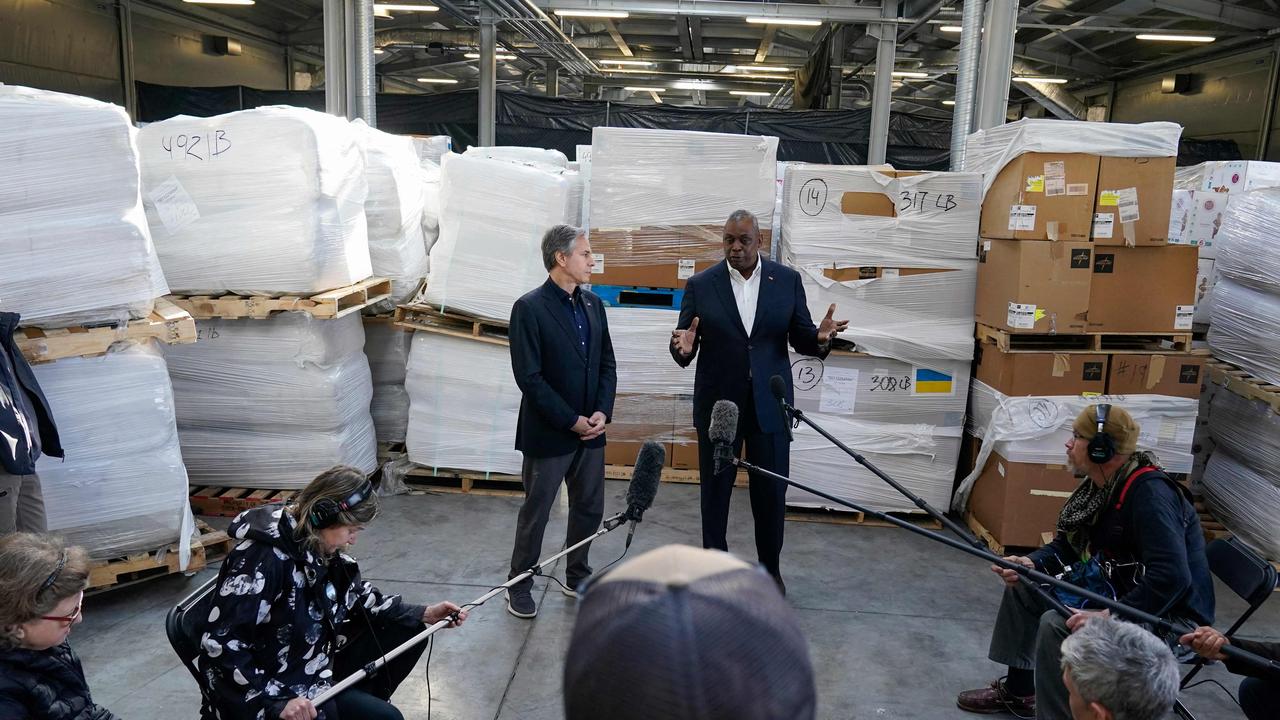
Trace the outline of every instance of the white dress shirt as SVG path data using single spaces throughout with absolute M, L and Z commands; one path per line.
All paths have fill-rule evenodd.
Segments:
M 760 280 L 762 269 L 762 257 L 758 256 L 758 261 L 749 278 L 744 278 L 742 274 L 730 265 L 728 267 L 733 292 L 744 329 L 749 337 L 752 332 L 756 312 L 761 281 Z

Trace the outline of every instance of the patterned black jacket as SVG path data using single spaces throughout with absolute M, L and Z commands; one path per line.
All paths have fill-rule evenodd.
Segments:
M 68 643 L 64 643 L 42 651 L 19 649 L 0 651 L 0 718 L 7 720 L 116 720 L 116 715 L 93 703 L 79 659 L 71 649 Z
M 292 697 L 314 698 L 342 678 L 333 677 L 333 659 L 350 637 L 368 626 L 360 613 L 412 627 L 420 624 L 425 607 L 404 603 L 397 595 L 385 595 L 361 579 L 357 563 L 342 552 L 327 560 L 301 548 L 294 539 L 295 520 L 279 505 L 251 509 L 240 514 L 229 527 L 228 534 L 239 542 L 221 566 L 216 594 L 201 639 L 201 654 L 196 662 L 206 678 L 222 720 L 274 720 Z M 322 708 L 318 720 L 326 719 Z

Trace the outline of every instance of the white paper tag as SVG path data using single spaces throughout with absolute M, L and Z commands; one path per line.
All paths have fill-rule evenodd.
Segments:
M 602 253 L 592 253 L 594 264 L 592 270 L 592 274 L 603 274 L 605 271 L 605 255 Z
M 1033 329 L 1034 325 L 1037 306 L 1033 304 L 1021 304 L 1010 302 L 1008 305 L 1007 324 L 1009 327 L 1017 329 Z
M 897 268 L 883 268 L 881 276 L 883 278 L 895 278 L 900 276 L 900 270 Z
M 1066 194 L 1069 196 L 1084 196 L 1089 194 L 1089 187 L 1087 183 L 1076 183 L 1066 185 Z
M 1193 327 L 1193 321 L 1195 305 L 1178 305 L 1175 309 L 1174 329 L 1179 330 L 1191 330 Z
M 1046 178 L 1065 178 L 1065 161 L 1054 161 L 1044 163 L 1044 173 Z
M 1047 177 L 1045 183 L 1045 193 L 1046 197 L 1066 196 L 1066 182 L 1065 177 Z
M 852 414 L 855 409 L 859 375 L 859 371 L 855 369 L 839 368 L 827 366 L 824 370 L 822 378 L 819 411 L 826 413 Z
M 678 262 L 678 269 L 677 278 L 683 280 L 692 277 L 695 273 L 695 259 L 680 259 Z
M 1036 206 L 1032 205 L 1011 205 L 1009 216 L 1008 230 L 1015 231 L 1031 231 L 1035 229 Z
M 992 245 L 990 240 L 984 240 L 983 243 L 982 248 L 984 252 L 990 252 Z
M 1115 215 L 1109 212 L 1107 213 L 1095 213 L 1092 226 L 1092 237 L 1095 239 L 1109 239 L 1113 237 Z
M 1137 222 L 1140 218 L 1138 203 L 1137 187 L 1130 187 L 1117 191 L 1120 222 L 1124 223 Z
M 170 176 L 167 180 L 151 190 L 148 195 L 165 229 L 170 233 L 175 233 L 200 218 L 199 211 L 193 200 L 175 176 Z

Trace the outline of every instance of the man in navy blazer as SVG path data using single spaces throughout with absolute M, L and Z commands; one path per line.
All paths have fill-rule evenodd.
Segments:
M 543 260 L 550 275 L 545 283 L 518 299 L 512 309 L 509 331 L 511 359 L 515 379 L 522 392 L 515 446 L 523 455 L 522 478 L 526 496 L 520 509 L 509 578 L 535 566 L 540 556 L 547 518 L 562 480 L 567 483 L 570 507 L 566 543 L 570 546 L 596 532 L 603 516 L 605 427 L 612 417 L 616 385 L 616 364 L 603 303 L 581 285 L 589 283 L 594 262 L 588 240 L 578 228 L 559 224 L 546 232 L 541 245 Z M 508 611 L 517 617 L 530 618 L 536 615 L 531 578 L 508 590 Z M 591 574 L 587 547 L 568 554 L 565 594 L 575 596 L 578 585 Z
M 812 322 L 800 276 L 796 271 L 766 259 L 760 253 L 760 233 L 756 217 L 745 209 L 734 212 L 725 224 L 723 237 L 726 260 L 687 279 L 677 329 L 672 332 L 670 351 L 677 363 L 686 368 L 702 350 L 695 377 L 693 413 L 699 444 L 701 517 L 704 548 L 725 550 L 729 506 L 736 470 L 731 467 L 714 474 L 714 448 L 707 437 L 713 403 L 726 398 L 739 407 L 739 422 L 734 450 L 740 452 L 745 442 L 747 461 L 785 476 L 789 471 L 789 430 L 769 387 L 769 379 L 777 374 L 786 380 L 788 402 L 794 400 L 787 343 L 799 353 L 819 357 L 828 355 L 832 338 L 847 326 L 847 321 L 833 321 L 834 304 L 817 327 Z M 786 485 L 769 478 L 750 476 L 750 494 L 758 558 L 786 594 L 779 567 L 784 530 Z

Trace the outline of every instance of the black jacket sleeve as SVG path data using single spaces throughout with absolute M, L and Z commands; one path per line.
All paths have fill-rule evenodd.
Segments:
M 1064 533 L 1058 532 L 1052 541 L 1039 549 L 1030 553 L 1027 557 L 1032 560 L 1038 570 L 1055 574 L 1061 570 L 1053 566 L 1046 566 L 1045 561 L 1049 558 L 1056 556 L 1063 564 L 1070 564 L 1075 562 L 1079 559 L 1077 554 L 1068 541 Z
M 542 367 L 541 340 L 533 308 L 525 301 L 517 301 L 513 307 L 509 329 L 509 337 L 512 366 L 516 383 L 533 408 L 543 416 L 550 425 L 567 430 L 575 424 L 579 415 L 545 380 Z
M 807 306 L 807 300 L 801 278 L 798 273 L 794 275 L 795 281 L 795 291 L 794 309 L 789 330 L 789 342 L 796 352 L 804 355 L 824 358 L 829 354 L 831 346 L 830 337 L 826 343 L 820 344 L 817 338 L 818 330 L 813 322 Z
M 1158 615 L 1166 614 L 1191 588 L 1192 578 L 1187 556 L 1184 527 L 1182 520 L 1182 498 L 1165 480 L 1148 478 L 1145 482 L 1136 483 L 1125 503 L 1125 525 L 1131 532 L 1139 547 L 1138 560 L 1145 568 L 1143 579 L 1120 600 L 1133 607 Z
M 1280 661 L 1280 643 L 1263 642 L 1237 638 L 1232 638 L 1229 643 L 1238 648 L 1270 660 Z M 1276 682 L 1280 682 L 1280 672 L 1276 671 L 1267 672 L 1255 669 L 1251 666 L 1229 658 L 1224 663 L 1227 669 L 1232 673 Z
M 602 331 L 601 344 L 601 354 L 598 385 L 596 395 L 596 410 L 603 413 L 606 417 L 606 422 L 611 422 L 613 413 L 617 385 L 616 360 L 612 345 L 606 312 L 602 304 L 597 303 Z
M 688 329 L 696 316 L 696 304 L 694 298 L 694 283 L 691 281 L 686 283 L 682 299 L 679 317 L 677 324 L 677 329 L 682 330 Z M 687 356 L 681 355 L 674 343 L 668 342 L 669 350 L 675 362 L 682 367 L 686 367 L 693 362 L 697 354 L 701 337 L 701 330 L 695 337 L 694 344 L 691 353 Z

